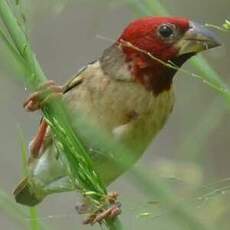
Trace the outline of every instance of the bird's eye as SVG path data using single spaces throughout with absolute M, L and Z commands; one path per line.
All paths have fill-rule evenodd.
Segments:
M 158 29 L 158 33 L 161 38 L 165 39 L 169 39 L 173 38 L 175 34 L 175 30 L 174 25 L 168 24 L 165 24 L 161 25 Z

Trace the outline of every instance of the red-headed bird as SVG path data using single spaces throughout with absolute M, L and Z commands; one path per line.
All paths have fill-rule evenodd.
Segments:
M 167 63 L 180 67 L 190 58 L 201 51 L 216 47 L 219 43 L 214 34 L 204 27 L 185 18 L 175 17 L 145 17 L 130 23 L 118 39 L 112 46 L 105 50 L 100 58 L 83 69 L 70 81 L 63 87 L 56 86 L 51 80 L 43 86 L 40 91 L 29 97 L 24 106 L 27 110 L 32 111 L 40 109 L 43 103 L 39 100 L 39 95 L 49 88 L 55 94 L 63 94 L 63 99 L 68 106 L 74 118 L 74 126 L 84 145 L 89 149 L 95 168 L 104 183 L 108 185 L 124 172 L 124 168 L 118 166 L 113 162 L 113 158 L 119 159 L 123 153 L 116 146 L 122 145 L 132 154 L 131 161 L 127 164 L 127 169 L 138 160 L 158 132 L 164 125 L 172 110 L 174 103 L 173 78 L 178 68 L 171 68 Z M 38 204 L 43 198 L 52 193 L 75 190 L 60 159 L 62 155 L 57 149 L 57 142 L 45 120 L 42 119 L 37 135 L 33 139 L 30 145 L 30 157 L 28 162 L 29 174 L 18 186 L 14 192 L 17 202 L 30 206 Z M 90 123 L 99 132 L 105 134 L 106 138 L 113 141 L 116 145 L 107 145 L 95 137 L 95 133 L 86 127 Z M 113 209 L 109 215 L 116 213 Z

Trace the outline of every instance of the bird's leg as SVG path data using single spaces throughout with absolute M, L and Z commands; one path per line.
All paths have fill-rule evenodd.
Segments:
M 40 151 L 43 145 L 47 131 L 48 125 L 44 118 L 41 122 L 39 128 L 36 134 L 30 143 L 29 147 L 31 155 L 34 158 L 38 158 L 39 156 Z
M 35 92 L 30 95 L 26 100 L 23 105 L 23 106 L 27 111 L 32 112 L 39 110 L 44 104 L 50 100 L 59 96 L 62 96 L 63 92 L 63 87 L 61 86 L 56 85 L 54 81 L 50 80 L 51 81 L 48 81 L 38 89 L 39 90 Z M 45 98 L 44 96 L 45 94 Z
M 107 195 L 104 202 L 110 206 L 106 208 L 102 208 L 97 210 L 87 218 L 84 222 L 84 224 L 89 224 L 93 225 L 93 224 L 97 223 L 101 224 L 104 220 L 109 220 L 113 219 L 118 216 L 121 212 L 121 204 L 118 202 L 117 201 L 118 193 L 114 192 Z
M 62 95 L 63 90 L 61 86 L 56 85 L 54 81 L 48 81 L 43 85 L 35 92 L 27 98 L 23 105 L 23 106 L 27 111 L 31 112 L 39 110 L 46 102 L 52 99 Z M 35 158 L 39 157 L 39 153 L 43 145 L 47 131 L 48 125 L 44 118 L 42 119 L 37 133 L 33 139 L 30 144 L 30 148 L 31 156 Z

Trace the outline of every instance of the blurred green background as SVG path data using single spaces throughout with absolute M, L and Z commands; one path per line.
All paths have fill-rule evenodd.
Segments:
M 228 191 L 230 184 L 228 180 L 230 173 L 230 137 L 229 106 L 217 93 L 202 82 L 194 78 L 178 73 L 175 79 L 176 97 L 176 105 L 173 113 L 165 127 L 157 137 L 144 156 L 138 163 L 149 176 L 158 175 L 162 180 L 170 185 L 179 198 L 184 198 L 186 204 L 193 206 L 203 222 L 227 230 L 230 225 L 230 195 Z M 115 40 L 131 19 L 138 17 L 136 9 L 132 3 L 142 6 L 142 1 L 130 0 L 125 1 L 117 0 L 90 0 L 75 1 L 65 0 L 39 1 L 24 1 L 22 10 L 26 16 L 26 26 L 35 51 L 42 66 L 50 79 L 62 84 L 82 67 L 99 56 L 103 49 L 111 45 L 110 38 Z M 0 188 L 13 199 L 11 192 L 20 178 L 22 173 L 20 133 L 22 129 L 27 143 L 34 134 L 40 119 L 40 113 L 28 114 L 23 110 L 22 103 L 28 94 L 23 84 L 17 80 L 17 73 L 7 57 L 5 50 L 0 43 L 0 103 L 1 107 L 0 132 L 1 157 L 0 164 Z M 130 173 L 126 173 L 108 189 L 112 191 L 119 191 L 123 209 L 121 220 L 126 229 L 177 229 L 189 230 L 189 226 L 182 226 L 170 219 L 170 210 L 165 210 L 161 207 L 161 203 L 154 198 L 154 194 L 148 196 L 130 180 Z M 91 229 L 81 225 L 82 218 L 75 212 L 74 207 L 78 199 L 77 193 L 65 193 L 50 196 L 38 207 L 40 214 L 38 220 L 43 222 L 49 229 L 65 230 L 80 229 Z M 172 15 L 188 17 L 197 22 L 221 25 L 225 19 L 230 19 L 230 2 L 223 0 L 184 1 L 174 0 L 162 0 L 161 4 L 169 10 Z M 213 68 L 220 74 L 225 82 L 230 86 L 230 33 L 218 33 L 224 45 L 220 48 L 209 51 L 204 54 Z M 20 211 L 28 212 L 19 208 L 18 217 L 12 216 L 16 208 L 3 200 L 0 193 L 0 229 L 26 229 L 32 219 L 26 214 L 20 217 Z M 199 73 L 188 63 L 183 67 L 195 73 Z M 100 35 L 109 38 L 108 40 L 100 39 Z M 98 226 L 92 229 L 101 229 Z M 210 184 L 208 188 L 203 187 Z M 192 202 L 188 202 L 193 197 Z M 142 10 L 146 10 L 143 6 Z

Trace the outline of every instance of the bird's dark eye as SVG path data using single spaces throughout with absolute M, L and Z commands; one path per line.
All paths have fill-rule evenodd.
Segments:
M 169 24 L 165 24 L 161 25 L 158 29 L 158 32 L 159 36 L 165 39 L 169 39 L 174 37 L 175 29 L 173 25 Z
M 173 33 L 173 31 L 169 26 L 165 25 L 161 27 L 160 26 L 159 32 L 161 36 L 166 38 L 170 37 Z

